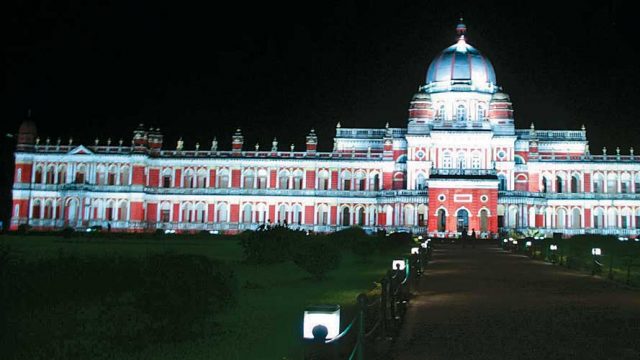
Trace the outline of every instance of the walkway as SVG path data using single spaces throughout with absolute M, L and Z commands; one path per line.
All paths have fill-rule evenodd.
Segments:
M 600 278 L 596 278 L 506 252 L 497 247 L 486 244 L 474 248 L 462 248 L 458 245 L 436 245 L 432 262 L 415 290 L 405 322 L 391 359 L 398 360 L 423 359 L 435 360 L 446 359 L 535 359 L 539 360 L 558 359 L 640 359 L 640 291 L 628 289 Z

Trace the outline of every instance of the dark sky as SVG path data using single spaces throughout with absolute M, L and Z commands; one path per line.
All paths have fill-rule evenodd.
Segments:
M 214 134 L 226 149 L 236 126 L 242 127 L 247 148 L 260 141 L 264 149 L 276 135 L 283 149 L 293 142 L 301 150 L 307 130 L 315 126 L 321 149 L 329 150 L 337 121 L 348 127 L 405 126 L 409 98 L 423 82 L 428 64 L 444 48 L 454 43 L 457 18 L 462 14 L 468 27 L 468 41 L 493 61 L 499 83 L 513 99 L 517 127 L 527 127 L 534 121 L 538 129 L 579 129 L 582 123 L 587 126 L 592 152 L 599 153 L 603 144 L 612 149 L 619 145 L 625 154 L 638 136 L 635 124 L 640 120 L 640 61 L 637 55 L 638 32 L 635 13 L 622 0 L 566 6 L 562 2 L 418 1 L 342 1 L 296 2 L 291 6 L 273 2 L 221 4 L 209 0 L 199 5 L 184 5 L 191 1 L 69 0 L 28 1 L 6 0 L 0 4 L 0 113 L 2 133 L 15 132 L 30 107 L 41 135 L 92 143 L 95 137 L 130 140 L 132 131 L 138 123 L 160 127 L 165 135 L 165 148 L 173 148 L 180 135 L 189 149 L 198 141 L 207 149 Z M 3 152 L 11 146 L 3 136 Z

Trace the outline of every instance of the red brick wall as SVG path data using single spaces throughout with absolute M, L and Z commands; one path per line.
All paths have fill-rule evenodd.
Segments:
M 159 185 L 159 169 L 150 169 L 149 172 L 149 186 L 152 187 L 158 187 Z
M 231 204 L 230 207 L 230 222 L 233 223 L 238 223 L 239 221 L 239 204 Z
M 133 166 L 132 179 L 132 185 L 145 185 L 146 183 L 145 175 L 144 174 L 145 170 L 144 166 L 140 165 L 135 165 L 137 166 Z
M 311 225 L 313 225 L 314 219 L 314 206 L 305 206 L 305 213 L 304 224 Z
M 141 202 L 131 202 L 130 213 L 130 217 L 131 221 L 143 221 L 144 219 L 143 203 Z
M 215 187 L 216 185 L 216 169 L 210 169 L 210 171 L 209 178 L 210 176 L 209 183 L 209 187 Z
M 234 188 L 240 188 L 241 182 L 241 170 L 239 169 L 234 169 L 231 171 L 232 181 L 231 187 Z
M 158 221 L 157 216 L 157 210 L 158 206 L 157 203 L 147 203 L 147 217 L 148 221 L 153 222 L 154 222 Z
M 315 178 L 316 176 L 315 171 L 311 170 L 307 170 L 306 173 L 306 189 L 314 189 L 315 187 Z
M 338 189 L 338 175 L 339 175 L 337 170 L 333 170 L 332 172 L 331 170 L 331 189 Z
M 478 233 L 480 229 L 480 221 L 479 212 L 484 206 L 489 210 L 488 225 L 488 230 L 492 232 L 497 232 L 497 189 L 480 189 L 434 188 L 429 190 L 429 208 L 428 231 L 437 231 L 438 219 L 437 212 L 439 208 L 444 207 L 447 211 L 446 226 L 446 230 L 454 233 L 457 229 L 457 218 L 456 213 L 458 209 L 464 207 L 469 211 L 469 231 L 474 228 Z M 455 201 L 455 195 L 471 195 L 471 202 L 465 202 Z M 480 197 L 485 194 L 488 198 L 488 202 L 481 202 Z M 445 194 L 445 201 L 437 200 L 440 194 Z

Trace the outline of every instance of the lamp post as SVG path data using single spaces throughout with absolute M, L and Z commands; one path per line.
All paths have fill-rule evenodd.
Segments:
M 601 271 L 602 264 L 598 261 L 599 258 L 602 254 L 601 248 L 592 248 L 591 252 L 592 254 L 593 261 L 592 276 L 596 274 L 596 273 L 600 273 Z
M 550 259 L 552 261 L 550 262 L 555 264 L 555 259 L 557 249 L 558 251 L 558 247 L 556 244 L 553 244 L 549 245 L 549 251 L 551 252 L 551 256 L 548 256 Z
M 303 325 L 303 338 L 311 340 L 315 342 L 323 342 L 334 338 L 339 334 L 340 322 L 340 305 L 314 305 L 306 308 L 304 312 Z

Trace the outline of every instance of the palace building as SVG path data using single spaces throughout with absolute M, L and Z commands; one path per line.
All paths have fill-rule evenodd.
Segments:
M 343 128 L 338 122 L 332 152 L 317 152 L 317 137 L 312 129 L 306 137 L 306 149 L 280 148 L 275 138 L 270 149 L 248 148 L 239 129 L 234 133 L 231 150 L 219 150 L 215 138 L 210 146 L 185 149 L 181 140 L 174 149 L 163 148 L 163 136 L 159 128 L 137 127 L 130 143 L 95 143 L 91 146 L 39 139 L 34 123 L 28 119 L 20 126 L 16 153 L 11 230 L 25 223 L 35 230 L 107 226 L 113 231 L 152 231 L 162 229 L 180 232 L 207 231 L 234 232 L 256 228 L 263 223 L 286 223 L 291 227 L 326 233 L 355 225 L 371 230 L 403 231 L 453 236 L 464 230 L 474 229 L 485 237 L 492 237 L 502 230 L 537 228 L 545 232 L 616 234 L 635 237 L 640 228 L 640 163 L 632 151 L 623 156 L 618 148 L 610 154 L 591 155 L 584 126 L 579 130 L 536 130 L 533 124 L 528 128 L 515 130 L 512 104 L 508 95 L 499 88 L 491 61 L 466 42 L 466 26 L 461 22 L 457 27 L 457 42 L 437 55 L 428 68 L 425 81 L 410 101 L 407 125 L 401 128 Z

